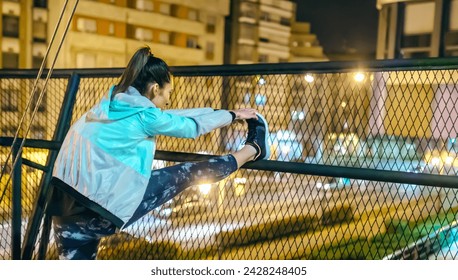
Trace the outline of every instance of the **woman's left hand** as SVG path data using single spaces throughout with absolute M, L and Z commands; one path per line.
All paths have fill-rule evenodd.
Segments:
M 257 111 L 256 109 L 248 108 L 240 108 L 242 109 L 230 110 L 230 111 L 234 113 L 235 113 L 236 117 L 235 120 L 241 120 L 250 119 L 254 118 L 257 119 L 257 114 L 256 116 Z

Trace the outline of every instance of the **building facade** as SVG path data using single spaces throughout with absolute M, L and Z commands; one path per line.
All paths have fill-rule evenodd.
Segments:
M 140 47 L 148 44 L 157 56 L 164 58 L 171 65 L 181 65 L 222 64 L 224 47 L 224 18 L 229 14 L 229 0 L 201 0 L 197 1 L 177 0 L 80 0 L 54 68 L 124 67 L 131 55 Z M 66 13 L 61 14 L 65 0 L 2 0 L 0 9 L 2 16 L 0 23 L 2 29 L 1 40 L 2 56 L 0 64 L 3 68 L 38 68 L 46 51 L 47 46 L 59 20 L 62 16 L 61 27 L 57 32 L 56 46 L 61 37 L 73 3 L 69 2 Z M 49 58 L 54 58 L 57 49 L 50 49 Z
M 379 10 L 379 18 L 378 35 L 376 55 L 376 59 L 411 58 L 436 57 L 458 56 L 458 0 L 377 0 L 377 7 Z

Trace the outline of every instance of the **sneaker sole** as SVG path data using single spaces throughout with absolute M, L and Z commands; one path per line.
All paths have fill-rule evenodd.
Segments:
M 257 117 L 261 119 L 263 121 L 265 128 L 266 133 L 265 136 L 265 142 L 264 142 L 266 146 L 266 155 L 261 159 L 263 160 L 268 159 L 270 156 L 271 150 L 270 152 L 269 134 L 270 134 L 268 124 L 265 118 L 261 115 L 257 113 L 256 112 Z

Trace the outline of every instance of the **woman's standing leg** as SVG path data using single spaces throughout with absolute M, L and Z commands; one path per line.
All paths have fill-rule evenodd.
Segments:
M 70 216 L 57 216 L 53 217 L 53 223 L 54 237 L 56 240 L 59 259 L 64 260 L 94 260 L 97 255 L 98 246 L 100 242 L 101 238 L 109 236 L 116 232 L 116 226 L 109 221 L 93 213 L 83 213 Z

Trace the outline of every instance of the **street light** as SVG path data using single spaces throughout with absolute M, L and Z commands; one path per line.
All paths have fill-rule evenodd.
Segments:
M 314 77 L 310 74 L 306 74 L 304 77 L 305 81 L 309 83 L 312 83 L 314 81 Z
M 363 73 L 359 72 L 355 74 L 354 77 L 354 78 L 356 82 L 360 82 L 364 81 L 365 77 L 365 75 Z

